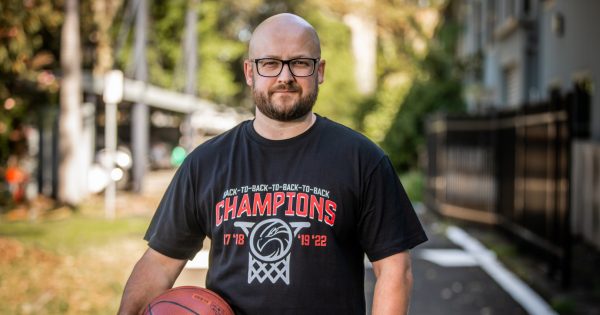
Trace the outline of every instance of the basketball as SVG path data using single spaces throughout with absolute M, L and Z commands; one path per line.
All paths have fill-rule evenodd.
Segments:
M 214 292 L 204 288 L 192 286 L 183 286 L 173 288 L 163 293 L 152 300 L 149 304 L 144 315 L 234 315 L 233 311 L 226 301 Z

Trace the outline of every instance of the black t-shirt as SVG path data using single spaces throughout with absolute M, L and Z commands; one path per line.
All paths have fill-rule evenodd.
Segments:
M 363 254 L 375 261 L 411 248 L 427 240 L 426 236 L 388 158 L 381 149 L 359 133 L 318 115 L 314 125 L 304 133 L 291 139 L 276 141 L 266 139 L 257 134 L 249 120 L 229 131 L 202 144 L 189 155 L 177 172 L 162 200 L 145 236 L 151 248 L 172 258 L 191 259 L 200 250 L 205 237 L 212 239 L 206 285 L 226 299 L 238 314 L 266 315 L 271 314 L 365 314 Z

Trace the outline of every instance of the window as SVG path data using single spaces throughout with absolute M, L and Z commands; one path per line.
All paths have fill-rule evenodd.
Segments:
M 511 107 L 515 107 L 519 105 L 520 100 L 519 93 L 519 87 L 518 68 L 513 65 L 505 68 L 503 72 L 502 89 L 502 101 L 503 105 Z

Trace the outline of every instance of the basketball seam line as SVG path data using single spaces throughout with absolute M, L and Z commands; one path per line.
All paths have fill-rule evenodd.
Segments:
M 152 308 L 153 307 L 160 303 L 170 303 L 181 307 L 188 310 L 189 311 L 196 315 L 201 315 L 190 308 L 186 306 L 176 302 L 172 301 L 159 301 L 150 306 L 149 304 L 149 307 L 150 315 L 153 315 Z

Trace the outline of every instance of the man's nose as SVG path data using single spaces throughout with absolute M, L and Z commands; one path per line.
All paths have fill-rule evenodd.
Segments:
M 289 63 L 287 64 L 283 64 L 282 67 L 283 67 L 281 72 L 278 77 L 278 82 L 290 82 L 295 80 L 295 79 L 291 71 Z

